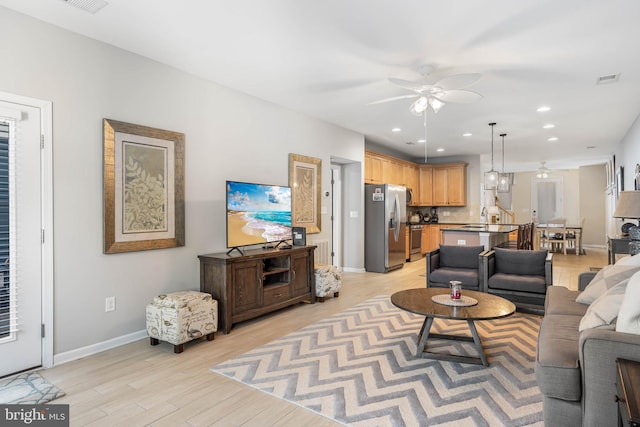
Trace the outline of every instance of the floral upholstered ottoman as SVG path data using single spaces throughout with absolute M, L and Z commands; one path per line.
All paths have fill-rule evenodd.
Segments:
M 214 334 L 217 330 L 218 320 L 218 303 L 210 294 L 193 291 L 180 291 L 154 297 L 154 302 L 146 307 L 146 327 L 150 340 L 151 345 L 156 345 L 161 341 L 165 341 L 174 345 L 174 353 L 181 353 L 185 342 L 205 336 L 210 341 L 214 339 Z
M 336 266 L 330 265 L 316 265 L 314 271 L 315 269 L 316 299 L 317 301 L 324 302 L 325 296 L 333 294 L 334 297 L 338 297 L 341 287 L 342 273 Z

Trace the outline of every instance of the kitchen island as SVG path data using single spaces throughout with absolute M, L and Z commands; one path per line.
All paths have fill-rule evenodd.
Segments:
M 517 225 L 480 224 L 470 224 L 452 228 L 445 228 L 441 230 L 442 234 L 442 241 L 444 245 L 463 245 L 472 246 L 483 245 L 485 249 L 490 249 L 496 246 L 499 246 L 509 241 L 509 233 L 518 229 Z

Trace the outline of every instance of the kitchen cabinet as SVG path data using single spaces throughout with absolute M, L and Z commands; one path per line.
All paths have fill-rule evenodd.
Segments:
M 439 164 L 433 165 L 420 165 L 382 154 L 365 150 L 365 183 L 381 184 L 385 183 L 401 185 L 413 190 L 413 200 L 410 206 L 466 206 L 466 163 Z
M 466 206 L 466 163 L 454 163 L 456 164 L 436 165 L 433 166 L 433 206 Z
M 431 206 L 433 203 L 433 168 L 430 166 L 421 165 L 419 168 L 419 186 L 418 199 L 416 204 L 420 206 Z

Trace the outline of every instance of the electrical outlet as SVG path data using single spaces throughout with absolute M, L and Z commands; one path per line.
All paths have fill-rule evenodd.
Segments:
M 116 303 L 115 296 L 113 296 L 105 298 L 105 312 L 109 312 L 117 310 L 116 309 Z

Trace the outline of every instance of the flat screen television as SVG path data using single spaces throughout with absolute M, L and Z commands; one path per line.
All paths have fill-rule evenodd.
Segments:
M 232 181 L 226 181 L 227 217 L 226 226 L 227 248 L 231 248 L 229 252 L 235 249 L 242 253 L 238 248 L 245 246 L 261 244 L 269 244 L 277 242 L 276 246 L 292 238 L 291 201 L 291 188 L 287 186 L 270 185 Z

